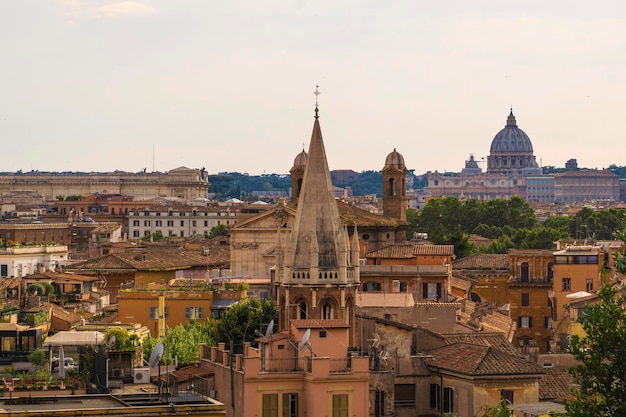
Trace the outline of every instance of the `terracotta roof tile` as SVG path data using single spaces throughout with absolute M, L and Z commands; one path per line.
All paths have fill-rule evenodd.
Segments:
M 414 258 L 418 256 L 454 256 L 454 245 L 441 245 L 421 244 L 410 242 L 405 242 L 388 246 L 365 254 L 365 258 L 383 258 L 406 259 Z
M 505 336 L 504 334 L 500 333 L 473 332 L 471 333 L 465 333 L 443 334 L 446 345 L 451 345 L 457 343 L 464 342 L 476 344 L 495 348 L 514 356 L 520 356 L 520 355 L 515 348 Z
M 493 268 L 502 270 L 503 269 L 509 269 L 509 255 L 505 254 L 476 254 L 461 258 L 453 261 L 452 266 L 453 269 L 491 269 Z
M 350 327 L 345 320 L 341 319 L 332 319 L 328 320 L 316 319 L 307 319 L 303 320 L 292 320 L 292 325 L 298 329 L 315 328 L 345 328 Z
M 491 347 L 468 343 L 456 343 L 433 350 L 429 352 L 433 357 L 432 361 L 429 363 L 429 367 L 433 367 L 464 374 L 469 376 L 492 375 L 542 375 L 541 369 L 535 365 L 517 356 L 511 355 L 498 349 Z
M 183 269 L 200 266 L 214 265 L 223 266 L 229 263 L 229 247 L 225 245 L 211 245 L 210 255 L 205 255 L 202 249 L 188 249 L 178 246 L 150 246 L 143 248 L 130 249 L 125 251 L 111 254 L 72 265 L 68 270 L 96 270 L 117 269 L 140 270 L 163 269 Z
M 570 387 L 575 386 L 573 378 L 565 367 L 556 367 L 554 368 L 544 368 L 543 370 L 545 374 L 539 382 L 539 398 L 541 401 L 548 400 L 561 400 L 571 397 Z

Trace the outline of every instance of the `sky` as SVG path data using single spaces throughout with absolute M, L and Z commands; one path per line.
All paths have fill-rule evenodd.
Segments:
M 296 155 L 309 144 L 314 119 L 315 89 L 319 84 L 319 116 L 330 169 L 382 170 L 386 155 L 396 149 L 404 156 L 407 167 L 419 174 L 429 171 L 460 172 L 471 153 L 479 162 L 488 155 L 492 139 L 504 126 L 511 106 L 519 127 L 529 135 L 539 165 L 562 167 L 569 158 L 577 159 L 579 167 L 600 168 L 626 163 L 626 4 L 623 0 L 584 1 L 580 0 L 438 0 L 290 0 L 191 0 L 117 1 L 95 0 L 0 0 L 0 171 L 166 171 L 179 167 L 204 168 L 211 174 L 227 171 L 257 174 L 287 174 Z

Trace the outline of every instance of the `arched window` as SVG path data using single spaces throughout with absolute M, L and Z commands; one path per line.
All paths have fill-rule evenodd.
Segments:
M 547 266 L 547 278 L 549 283 L 552 283 L 554 275 L 553 270 L 553 264 L 551 261 Z
M 528 262 L 522 262 L 521 265 L 521 282 L 524 283 L 528 283 L 529 281 L 529 266 Z
M 303 301 L 304 302 L 300 302 L 298 308 L 298 319 L 303 320 L 307 318 L 307 304 Z
M 327 301 L 323 304 L 322 309 L 322 319 L 324 319 L 328 320 L 333 318 L 333 311 L 331 303 Z
M 388 195 L 391 196 L 395 196 L 396 194 L 396 182 L 394 178 L 390 178 L 388 182 Z
M 296 197 L 299 197 L 300 192 L 302 187 L 302 183 L 303 179 L 301 178 L 300 177 L 297 181 L 297 184 Z

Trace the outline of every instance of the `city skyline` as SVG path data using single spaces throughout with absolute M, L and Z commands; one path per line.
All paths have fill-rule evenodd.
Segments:
M 280 1 L 216 4 L 199 1 L 162 1 L 51 0 L 42 2 L 3 2 L 0 6 L 0 37 L 5 55 L 0 71 L 4 92 L 0 105 L 0 129 L 5 157 L 0 171 L 166 171 L 182 166 L 205 168 L 211 174 L 225 171 L 255 174 L 287 174 L 296 155 L 308 147 L 317 83 L 320 87 L 320 117 L 330 169 L 381 170 L 387 154 L 396 148 L 415 172 L 459 172 L 471 153 L 479 161 L 487 157 L 493 136 L 504 127 L 511 105 L 519 127 L 530 136 L 538 164 L 562 167 L 569 158 L 576 158 L 580 167 L 604 168 L 612 164 L 623 165 L 618 156 L 626 150 L 626 127 L 619 123 L 624 103 L 626 51 L 626 5 L 612 0 L 592 10 L 583 1 L 525 2 L 522 6 L 494 1 L 429 3 L 398 1 L 387 4 L 363 1 L 335 2 Z

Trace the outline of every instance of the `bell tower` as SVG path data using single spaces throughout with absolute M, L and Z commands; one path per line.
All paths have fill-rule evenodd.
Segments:
M 395 149 L 386 158 L 384 167 L 382 171 L 383 177 L 383 216 L 391 218 L 395 218 L 402 222 L 406 222 L 406 210 L 407 206 L 406 187 L 406 176 L 408 171 L 405 165 L 403 156 Z

